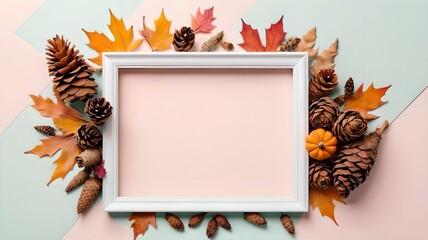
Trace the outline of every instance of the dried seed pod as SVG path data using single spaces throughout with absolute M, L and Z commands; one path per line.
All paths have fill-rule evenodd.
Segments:
M 65 190 L 66 192 L 70 192 L 71 191 L 85 182 L 89 177 L 90 171 L 91 171 L 90 168 L 86 168 L 83 170 L 79 171 L 77 175 L 75 175 L 71 181 L 70 181 Z
M 223 31 L 220 32 L 213 36 L 208 40 L 204 42 L 200 51 L 203 52 L 209 52 L 214 50 L 222 39 L 224 35 Z
M 100 181 L 97 179 L 92 177 L 86 180 L 79 198 L 77 209 L 77 213 L 79 214 L 85 212 L 94 201 L 99 193 L 101 189 L 102 185 Z
M 209 238 L 213 237 L 215 234 L 218 228 L 218 224 L 216 220 L 216 219 L 212 218 L 214 219 L 211 219 L 208 223 L 206 231 L 206 236 Z
M 220 227 L 225 228 L 223 229 L 231 230 L 231 226 L 227 218 L 224 216 L 220 214 L 216 214 L 214 217 Z
M 259 225 L 263 225 L 267 224 L 267 222 L 265 218 L 259 213 L 255 212 L 245 212 L 244 215 L 245 220 L 253 224 Z
M 225 50 L 230 51 L 234 50 L 234 45 L 230 42 L 225 41 L 221 41 L 220 44 Z
M 282 214 L 280 219 L 283 226 L 289 233 L 293 235 L 295 234 L 295 230 L 293 222 L 291 218 L 286 214 Z
M 93 148 L 91 149 L 87 149 L 85 150 L 77 156 L 76 157 L 75 159 L 78 165 L 78 167 L 89 167 L 94 165 L 100 161 L 101 159 L 101 151 L 97 148 Z
M 190 227 L 194 227 L 196 226 L 202 222 L 206 214 L 206 212 L 202 212 L 192 216 L 189 220 L 188 225 Z
M 281 43 L 277 50 L 283 52 L 294 52 L 298 45 L 301 41 L 301 39 L 297 37 L 292 37 Z
M 184 231 L 184 225 L 180 218 L 177 216 L 171 213 L 167 212 L 165 215 L 165 217 L 170 226 L 179 231 Z
M 55 129 L 53 127 L 46 125 L 41 125 L 39 126 L 35 126 L 34 129 L 41 133 L 42 133 L 48 136 L 54 136 L 55 134 Z

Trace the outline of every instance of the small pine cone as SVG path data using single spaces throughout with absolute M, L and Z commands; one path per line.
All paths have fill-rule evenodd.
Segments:
M 85 100 L 96 93 L 96 88 L 98 85 L 92 77 L 93 69 L 84 59 L 83 55 L 79 55 L 79 51 L 75 49 L 75 45 L 71 46 L 70 42 L 62 37 L 56 35 L 53 39 L 49 39 L 46 49 L 47 60 L 50 76 L 54 76 L 53 82 L 54 84 L 54 88 L 58 91 L 60 99 L 66 102 L 72 102 L 78 99 Z
M 244 215 L 245 220 L 253 224 L 259 225 L 263 225 L 267 224 L 267 222 L 265 218 L 259 213 L 255 212 L 245 212 Z
M 333 182 L 332 179 L 332 164 L 326 161 L 310 161 L 309 168 L 309 182 L 311 186 L 321 189 L 326 189 L 330 186 L 331 186 Z
M 295 51 L 295 50 L 300 42 L 301 42 L 301 39 L 297 37 L 292 37 L 283 42 L 281 44 L 278 48 L 278 51 L 285 52 L 291 52 Z
M 203 52 L 210 52 L 214 50 L 222 39 L 224 35 L 224 32 L 222 31 L 218 33 L 210 38 L 210 39 L 203 43 L 203 44 L 200 51 Z
M 230 51 L 234 50 L 234 45 L 230 42 L 225 41 L 221 41 L 220 43 L 223 48 L 228 51 Z
M 291 235 L 295 235 L 295 230 L 293 222 L 291 218 L 286 214 L 282 214 L 280 219 L 283 226 Z
M 367 123 L 365 119 L 361 115 L 358 111 L 346 111 L 341 113 L 337 119 L 333 126 L 332 132 L 337 138 L 339 140 L 346 143 L 361 137 L 366 133 L 367 129 Z
M 77 131 L 76 136 L 76 140 L 79 146 L 84 149 L 88 149 L 95 148 L 101 144 L 102 137 L 101 133 L 98 129 L 98 128 L 91 124 L 83 124 Z
M 322 128 L 326 130 L 331 130 L 331 129 L 339 114 L 339 107 L 334 101 L 327 97 L 323 97 L 313 102 L 312 102 L 309 108 L 309 120 L 311 124 L 314 128 Z
M 338 78 L 333 69 L 321 69 L 310 79 L 309 84 L 309 96 L 311 100 L 312 100 L 328 95 L 328 94 L 333 88 L 337 86 L 338 82 Z
M 85 167 L 89 167 L 94 165 L 100 161 L 101 159 L 101 151 L 97 148 L 93 148 L 91 149 L 87 149 L 85 150 L 77 156 L 75 158 L 79 168 Z
M 91 177 L 85 181 L 82 191 L 79 198 L 77 209 L 77 213 L 79 214 L 85 212 L 94 201 L 99 193 L 101 189 L 102 185 L 100 181 L 98 179 Z
M 333 162 L 333 175 L 334 185 L 342 196 L 348 197 L 351 191 L 352 191 L 365 181 L 369 174 L 373 165 L 374 165 L 377 155 L 377 148 L 381 139 L 381 135 L 388 125 L 388 121 L 385 121 L 381 128 L 380 128 L 361 139 L 353 143 L 343 146 L 339 154 Z
M 66 192 L 70 192 L 71 191 L 85 182 L 89 177 L 90 171 L 92 170 L 86 168 L 83 170 L 79 171 L 77 175 L 73 177 L 74 178 L 70 181 L 65 190 Z
M 353 95 L 354 93 L 354 83 L 352 78 L 349 78 L 346 82 L 344 88 L 345 96 L 348 97 Z
M 201 223 L 203 220 L 206 214 L 206 212 L 202 212 L 192 216 L 189 220 L 188 225 L 190 227 L 194 227 Z
M 230 223 L 226 217 L 222 215 L 218 214 L 217 213 L 214 217 L 219 226 L 225 229 L 230 230 L 231 230 L 231 227 Z
M 208 223 L 206 231 L 206 236 L 209 238 L 213 237 L 215 234 L 218 228 L 218 224 L 216 220 L 216 219 L 212 218 L 214 219 L 211 219 Z
M 170 226 L 179 231 L 184 231 L 184 225 L 180 218 L 177 216 L 171 213 L 168 213 L 168 211 L 165 215 L 165 219 L 166 219 Z
M 108 120 L 112 113 L 112 107 L 108 101 L 105 98 L 101 97 L 95 97 L 97 98 L 92 98 L 87 101 L 84 110 L 85 112 L 88 116 L 92 123 L 99 125 L 103 124 L 104 122 Z
M 183 27 L 179 30 L 176 30 L 174 35 L 173 42 L 172 41 L 175 51 L 182 52 L 186 52 L 190 50 L 193 47 L 195 39 L 195 35 L 191 27 Z
M 34 129 L 41 133 L 42 133 L 48 136 L 53 136 L 57 133 L 55 133 L 55 128 L 52 127 L 47 125 L 41 125 L 39 126 L 35 126 Z

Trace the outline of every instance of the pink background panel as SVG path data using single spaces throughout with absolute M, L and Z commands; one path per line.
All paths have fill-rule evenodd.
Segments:
M 197 69 L 126 69 L 119 72 L 119 196 L 160 197 L 269 197 L 291 196 L 294 190 L 292 152 L 293 147 L 292 124 L 292 70 Z

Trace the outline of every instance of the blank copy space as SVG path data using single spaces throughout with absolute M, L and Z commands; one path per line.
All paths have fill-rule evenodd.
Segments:
M 119 196 L 134 197 L 291 197 L 295 191 L 293 153 L 292 71 L 284 69 L 119 69 Z

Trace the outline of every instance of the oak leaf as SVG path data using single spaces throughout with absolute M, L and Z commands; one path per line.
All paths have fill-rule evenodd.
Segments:
M 32 149 L 24 153 L 29 154 L 34 154 L 40 157 L 48 156 L 50 157 L 60 150 L 62 151 L 58 159 L 57 158 L 54 162 L 57 166 L 52 174 L 51 178 L 47 184 L 48 186 L 55 180 L 59 178 L 64 178 L 68 172 L 72 170 L 74 166 L 75 162 L 75 156 L 79 155 L 83 151 L 77 144 L 74 138 L 74 134 L 69 134 L 67 135 L 59 135 L 50 137 L 46 139 L 41 139 L 42 144 L 36 146 Z
M 143 17 L 143 29 L 139 31 L 142 37 L 144 37 L 150 46 L 153 51 L 162 51 L 168 49 L 173 39 L 173 35 L 170 31 L 172 21 L 168 21 L 164 13 L 163 9 L 158 19 L 154 21 L 155 25 L 155 31 L 146 26 L 145 21 L 145 17 Z
M 104 33 L 98 33 L 97 31 L 91 32 L 82 29 L 85 33 L 90 41 L 87 45 L 96 51 L 99 55 L 94 58 L 90 58 L 89 60 L 98 65 L 102 65 L 102 52 L 128 52 L 133 51 L 142 43 L 143 39 L 140 39 L 133 41 L 133 25 L 128 29 L 126 29 L 123 19 L 119 19 L 115 17 L 111 10 L 109 10 L 110 14 L 110 23 L 108 26 L 114 38 L 114 41 L 110 40 Z
M 385 94 L 387 90 L 392 86 L 390 85 L 386 87 L 378 88 L 374 88 L 373 83 L 363 92 L 363 83 L 352 96 L 348 97 L 343 109 L 344 111 L 348 110 L 352 110 L 359 111 L 363 118 L 367 120 L 372 120 L 378 118 L 378 116 L 369 113 L 367 112 L 376 109 L 385 103 L 381 99 Z
M 244 42 L 238 45 L 242 47 L 245 51 L 250 52 L 271 52 L 276 51 L 281 42 L 284 40 L 286 33 L 283 29 L 283 15 L 277 23 L 271 24 L 270 28 L 265 30 L 266 38 L 266 47 L 262 44 L 258 30 L 253 29 L 250 25 L 245 23 L 245 21 L 241 18 L 242 24 L 242 31 L 240 32 L 243 38 Z
M 297 46 L 295 50 L 295 52 L 308 52 L 309 59 L 312 59 L 316 57 L 318 53 L 319 48 L 315 49 L 313 49 L 314 46 L 317 38 L 316 29 L 316 27 L 314 27 L 308 31 L 305 35 L 301 37 L 301 40 Z
M 196 35 L 196 33 L 211 33 L 213 29 L 215 29 L 216 26 L 211 23 L 217 18 L 213 17 L 214 6 L 208 9 L 205 9 L 203 15 L 201 12 L 199 7 L 195 15 L 196 16 L 191 15 L 191 27 Z
M 335 57 L 338 53 L 338 39 L 336 39 L 334 43 L 329 47 L 329 49 L 324 50 L 320 55 L 316 56 L 315 62 L 314 63 L 311 67 L 311 72 L 312 74 L 316 74 L 319 70 L 324 69 L 334 69 L 335 65 L 334 60 Z
M 322 216 L 326 216 L 333 220 L 334 221 L 336 225 L 338 225 L 334 215 L 335 203 L 334 205 L 333 200 L 346 204 L 346 203 L 343 199 L 338 192 L 336 188 L 332 187 L 325 189 L 320 189 L 312 187 L 311 186 L 310 191 L 309 200 L 313 210 L 317 207 L 318 207 Z
M 141 234 L 142 236 L 147 231 L 149 223 L 150 224 L 156 228 L 157 226 L 156 217 L 156 213 L 154 212 L 133 212 L 129 218 L 129 221 L 134 221 L 131 226 L 132 229 L 133 227 L 134 235 L 134 240 Z

